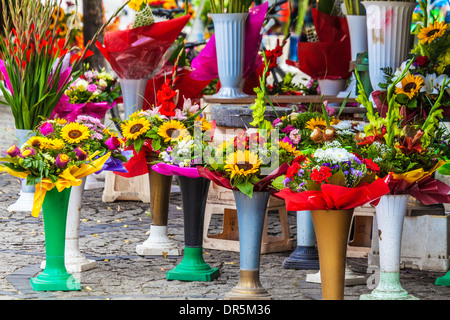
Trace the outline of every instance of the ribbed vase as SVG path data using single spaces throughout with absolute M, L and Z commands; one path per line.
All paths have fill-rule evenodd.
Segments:
M 125 116 L 125 120 L 132 114 L 137 111 L 141 110 L 143 106 L 143 101 L 148 80 L 149 79 L 120 79 L 120 84 L 122 92 Z
M 363 1 L 362 3 L 366 9 L 367 21 L 367 36 L 368 48 L 369 70 L 371 83 L 374 90 L 380 90 L 379 83 L 384 81 L 384 74 L 381 68 L 390 67 L 394 70 L 399 67 L 403 61 L 407 60 L 409 52 L 409 42 L 413 11 L 416 6 L 416 2 L 384 1 Z
M 244 64 L 244 56 L 245 26 L 248 13 L 227 13 L 225 14 L 211 14 L 214 25 L 216 50 L 218 71 L 221 89 L 213 96 L 217 98 L 238 98 L 248 96 L 241 90 L 241 81 L 243 76 Z

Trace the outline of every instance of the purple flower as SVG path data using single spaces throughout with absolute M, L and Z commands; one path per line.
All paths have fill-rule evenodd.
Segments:
M 7 150 L 7 154 L 11 157 L 15 157 L 20 154 L 20 149 L 16 146 L 18 145 L 14 145 Z
M 56 158 L 56 165 L 60 168 L 65 168 L 70 159 L 66 154 L 58 154 L 58 156 Z
M 88 84 L 87 91 L 88 91 L 92 93 L 96 91 L 97 90 L 97 86 L 94 84 L 90 84 L 89 86 Z
M 273 125 L 277 125 L 277 124 L 282 122 L 283 121 L 279 118 L 278 118 L 273 121 Z
M 87 157 L 87 153 L 85 151 L 78 147 L 77 146 L 74 150 L 76 154 L 76 158 L 81 161 L 84 161 Z
M 109 150 L 115 150 L 119 148 L 121 144 L 120 140 L 116 137 L 111 137 L 107 139 L 105 143 L 107 146 Z
M 46 136 L 54 131 L 52 124 L 48 122 L 44 122 L 40 127 L 39 129 L 42 135 Z
M 283 180 L 283 183 L 286 187 L 287 185 L 291 180 L 290 178 L 286 178 Z
M 35 150 L 32 148 L 27 148 L 25 149 L 21 152 L 20 157 L 24 158 L 26 157 L 35 155 Z

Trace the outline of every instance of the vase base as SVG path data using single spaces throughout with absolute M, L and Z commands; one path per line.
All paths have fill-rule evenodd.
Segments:
M 84 257 L 76 257 L 74 258 L 65 258 L 65 264 L 66 270 L 70 273 L 78 273 L 90 270 L 98 267 L 97 261 L 93 260 L 89 260 Z M 41 265 L 41 269 L 45 269 L 46 263 L 46 261 L 42 261 Z
M 248 95 L 244 93 L 239 88 L 235 88 L 223 87 L 221 88 L 220 88 L 219 92 L 213 95 L 213 98 L 224 99 L 228 99 L 243 98 L 248 97 Z
M 230 292 L 225 295 L 225 299 L 230 300 L 271 300 L 272 297 L 265 288 L 263 288 L 260 282 L 259 277 L 259 270 L 240 270 L 240 278 L 238 283 Z
M 143 244 L 139 245 L 136 246 L 136 251 L 138 255 L 145 256 L 177 256 L 181 255 L 180 249 L 173 243 L 171 242 L 167 242 L 149 243 L 144 242 Z
M 34 291 L 77 291 L 81 290 L 81 285 L 79 281 L 71 274 L 67 273 L 60 275 L 50 275 L 42 273 L 36 277 L 30 279 L 31 286 Z
M 207 265 L 201 266 L 189 266 L 189 268 L 183 267 L 178 266 L 168 272 L 167 271 L 166 279 L 169 280 L 192 281 L 200 281 L 205 282 L 212 281 L 220 275 L 220 272 L 218 268 L 212 268 Z
M 436 279 L 435 284 L 435 285 L 442 286 L 450 286 L 450 272 L 447 273 L 447 274 L 443 276 Z
M 366 284 L 367 282 L 366 278 L 365 277 L 356 275 L 347 269 L 346 268 L 345 275 L 345 283 L 344 281 L 345 286 L 349 286 Z M 318 273 L 312 274 L 307 274 L 306 281 L 307 282 L 312 283 L 316 283 L 321 284 L 321 279 L 320 270 Z
M 12 212 L 32 212 L 34 201 L 34 193 L 26 192 L 21 192 L 19 197 L 16 202 L 10 205 L 7 209 L 7 211 Z
M 303 246 L 297 246 L 293 253 L 287 258 L 282 262 L 282 267 L 286 269 L 307 270 L 319 270 L 320 266 L 319 267 L 319 262 L 318 253 L 315 247 Z
M 374 293 L 362 295 L 360 296 L 360 300 L 420 300 L 416 297 L 411 295 L 406 292 L 381 292 L 379 293 Z

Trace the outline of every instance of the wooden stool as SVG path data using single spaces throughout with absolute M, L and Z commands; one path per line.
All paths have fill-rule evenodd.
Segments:
M 106 171 L 105 182 L 105 186 L 103 191 L 102 202 L 113 202 L 117 200 L 139 200 L 145 203 L 150 203 L 150 190 L 149 179 L 148 174 L 146 174 L 130 178 L 128 178 L 117 175 L 110 171 Z
M 211 183 L 208 195 L 208 198 L 205 210 L 203 241 L 204 248 L 239 252 L 239 231 L 237 213 L 234 197 L 232 191 Z M 293 238 L 290 238 L 289 226 L 286 208 L 284 201 L 274 197 L 270 197 L 266 214 L 263 232 L 261 248 L 261 254 L 265 253 L 289 251 L 293 249 L 294 243 Z M 271 211 L 277 211 L 280 219 L 282 236 L 271 236 L 267 234 L 268 226 L 268 213 Z M 213 214 L 223 214 L 223 231 L 218 234 L 208 234 L 211 219 Z
M 353 233 L 347 247 L 347 256 L 357 258 L 366 258 L 370 252 L 372 240 L 372 228 L 375 211 L 375 208 L 369 205 L 364 205 L 366 206 L 359 207 L 354 210 L 352 225 Z

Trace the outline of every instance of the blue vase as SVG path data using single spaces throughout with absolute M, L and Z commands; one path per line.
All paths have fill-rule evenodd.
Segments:
M 236 98 L 247 97 L 241 88 L 244 66 L 244 57 L 245 25 L 248 13 L 227 13 L 223 14 L 211 14 L 214 25 L 218 72 L 221 86 L 220 91 L 213 96 L 216 98 L 226 98 L 231 99 Z
M 252 198 L 239 191 L 233 191 L 237 210 L 239 234 L 240 258 L 240 278 L 238 284 L 225 296 L 229 299 L 271 299 L 271 295 L 262 286 L 259 279 L 260 258 L 263 228 L 270 192 L 253 192 Z

